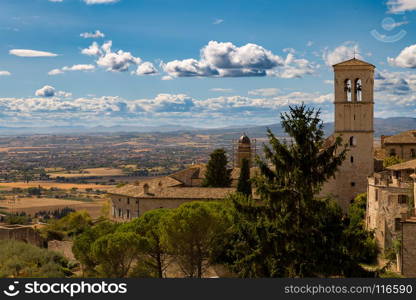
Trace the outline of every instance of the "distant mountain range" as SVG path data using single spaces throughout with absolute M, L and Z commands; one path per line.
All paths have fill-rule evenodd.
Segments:
M 44 127 L 0 127 L 0 135 L 23 135 L 46 134 L 92 134 L 115 133 L 154 133 L 158 132 L 162 133 L 173 132 L 179 133 L 184 132 L 190 132 L 204 134 L 214 134 L 234 136 L 244 132 L 251 137 L 257 138 L 265 136 L 267 127 L 271 129 L 275 135 L 280 136 L 286 135 L 279 123 L 267 125 L 246 127 L 239 127 L 235 126 L 215 129 L 205 129 L 176 125 L 150 126 L 126 126 L 120 125 L 107 127 L 103 126 L 88 127 L 84 126 L 66 126 Z M 395 117 L 391 118 L 375 118 L 375 136 L 378 137 L 382 135 L 392 135 L 406 130 L 416 129 L 416 118 L 404 117 Z M 333 123 L 325 123 L 324 128 L 327 135 L 331 134 L 333 130 Z

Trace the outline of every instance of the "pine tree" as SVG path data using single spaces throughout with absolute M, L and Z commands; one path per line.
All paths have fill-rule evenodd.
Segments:
M 249 160 L 243 157 L 240 171 L 240 175 L 238 181 L 237 188 L 237 192 L 239 192 L 248 197 L 250 197 L 252 193 L 252 189 L 250 179 L 250 171 Z
M 225 150 L 221 149 L 215 149 L 210 155 L 210 159 L 207 165 L 204 182 L 203 181 L 203 186 L 208 187 L 229 187 L 231 184 L 231 175 L 230 177 L 231 170 L 227 169 L 227 165 L 228 163 Z
M 352 254 L 350 235 L 346 233 L 347 224 L 340 208 L 332 199 L 317 197 L 323 184 L 334 175 L 346 156 L 347 145 L 343 145 L 341 137 L 325 140 L 323 129 L 323 124 L 319 117 L 320 112 L 302 105 L 289 108 L 289 112 L 281 115 L 281 125 L 290 138 L 290 143 L 281 142 L 268 129 L 269 145 L 264 146 L 265 161 L 257 158 L 260 174 L 254 178 L 253 183 L 261 200 L 250 199 L 241 195 L 230 196 L 235 208 L 234 224 L 236 229 L 233 237 L 229 239 L 229 248 L 224 251 L 227 255 L 223 260 L 242 277 L 295 277 L 340 275 L 345 276 L 368 276 L 359 265 L 359 258 Z

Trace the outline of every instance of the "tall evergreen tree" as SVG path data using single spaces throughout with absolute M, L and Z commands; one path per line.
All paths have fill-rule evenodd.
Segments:
M 232 197 L 236 213 L 234 222 L 236 230 L 230 248 L 226 250 L 227 256 L 224 260 L 242 277 L 293 277 L 341 275 L 341 276 L 366 275 L 355 271 L 362 271 L 355 256 L 350 255 L 348 239 L 349 235 L 345 233 L 347 225 L 341 210 L 337 204 L 329 199 L 317 197 L 324 183 L 334 175 L 346 156 L 347 145 L 343 146 L 341 137 L 326 140 L 323 131 L 323 124 L 319 117 L 320 112 L 302 105 L 289 108 L 289 112 L 281 115 L 282 126 L 291 139 L 290 143 L 281 142 L 268 130 L 270 146 L 264 145 L 265 160 L 256 159 L 261 173 L 254 178 L 254 184 L 260 197 L 260 202 L 240 195 Z
M 250 179 L 250 169 L 249 160 L 243 157 L 240 171 L 240 175 L 238 181 L 237 188 L 237 192 L 239 192 L 248 197 L 252 195 L 252 189 Z
M 203 186 L 208 187 L 229 187 L 231 184 L 231 175 L 230 177 L 231 170 L 227 169 L 227 165 L 228 163 L 225 150 L 221 149 L 215 149 L 210 155 L 210 159 L 207 165 L 204 182 L 203 181 Z

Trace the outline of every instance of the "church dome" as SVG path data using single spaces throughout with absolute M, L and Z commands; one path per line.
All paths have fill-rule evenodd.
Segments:
M 251 143 L 249 137 L 244 133 L 239 139 L 239 143 L 248 144 L 250 144 Z

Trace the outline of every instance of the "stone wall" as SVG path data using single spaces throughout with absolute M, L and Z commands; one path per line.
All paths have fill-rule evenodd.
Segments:
M 32 226 L 22 225 L 2 225 L 0 228 L 0 240 L 16 240 L 32 244 L 39 247 L 43 247 L 44 245 L 43 240 L 40 235 Z
M 402 223 L 402 240 L 401 263 L 401 273 L 406 277 L 416 277 L 416 222 L 406 221 Z
M 416 155 L 416 145 L 414 144 L 386 144 L 382 147 L 386 150 L 386 154 L 388 157 L 393 149 L 394 153 L 400 158 L 406 161 L 409 160 L 416 159 L 416 156 L 412 156 L 414 154 Z
M 407 196 L 409 202 L 412 192 L 411 187 L 404 184 L 399 186 L 384 185 L 384 183 L 376 182 L 376 179 L 373 177 L 368 179 L 368 201 L 366 221 L 368 229 L 374 230 L 376 239 L 381 251 L 387 250 L 392 247 L 392 242 L 399 237 L 400 231 L 400 227 L 397 227 L 398 223 L 402 216 L 402 214 L 407 214 L 409 207 L 409 203 L 399 203 L 399 196 Z

